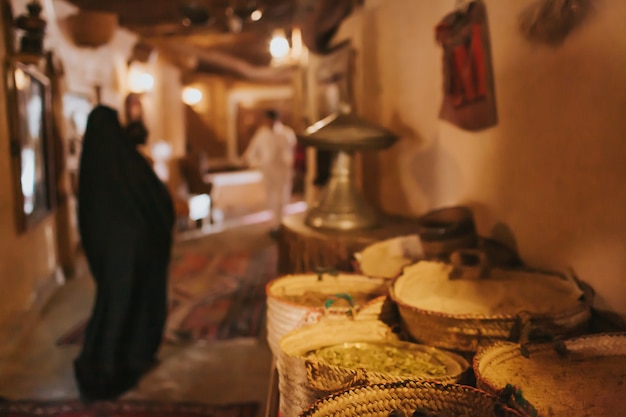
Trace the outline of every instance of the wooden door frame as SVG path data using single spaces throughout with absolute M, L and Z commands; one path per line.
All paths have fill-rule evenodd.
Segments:
M 240 105 L 251 106 L 255 103 L 272 100 L 295 100 L 294 88 L 291 84 L 286 86 L 248 87 L 244 87 L 233 89 L 229 95 L 228 99 L 227 152 L 227 157 L 230 162 L 239 162 L 241 158 L 241 154 L 239 154 L 238 149 L 237 114 L 237 110 Z

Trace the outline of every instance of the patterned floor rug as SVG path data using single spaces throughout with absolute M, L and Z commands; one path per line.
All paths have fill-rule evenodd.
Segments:
M 166 342 L 175 343 L 184 343 L 199 340 L 211 341 L 247 337 L 257 337 L 264 323 L 265 305 L 265 285 L 276 276 L 277 260 L 277 247 L 272 244 L 259 247 L 221 251 L 197 245 L 184 250 L 175 251 L 171 264 L 169 282 L 169 312 L 164 337 Z M 57 340 L 57 345 L 78 344 L 82 343 L 87 319 L 83 320 Z
M 0 401 L 0 416 L 5 417 L 145 417 L 255 417 L 260 404 L 254 402 L 228 405 L 209 405 L 197 403 L 165 403 L 146 401 L 123 401 L 101 402 L 89 404 L 84 404 L 78 401 L 48 401 L 44 402 L 30 401 Z

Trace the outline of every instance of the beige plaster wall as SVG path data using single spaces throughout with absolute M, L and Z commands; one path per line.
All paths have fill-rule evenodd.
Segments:
M 54 217 L 52 213 L 32 229 L 24 233 L 18 233 L 16 226 L 13 174 L 9 152 L 9 126 L 6 90 L 6 86 L 3 81 L 0 85 L 0 301 L 0 336 L 5 342 L 7 337 L 13 336 L 25 323 L 29 309 L 43 294 L 49 278 L 53 276 L 57 266 L 55 227 Z M 0 30 L 0 61 L 4 63 L 7 55 L 4 45 L 4 32 Z M 7 343 L 1 343 L 0 349 L 5 347 Z M 2 73 L 4 81 L 5 70 L 3 65 Z M 0 21 L 4 12 L 0 9 Z M 7 327 L 11 327 L 11 331 L 7 331 Z
M 0 84 L 0 298 L 0 339 L 19 334 L 21 328 L 28 325 L 27 321 L 33 309 L 50 291 L 50 281 L 54 282 L 58 264 L 55 220 L 52 213 L 32 230 L 21 234 L 17 233 L 15 224 L 13 179 L 9 151 L 9 133 L 5 82 Z M 67 91 L 95 96 L 94 85 L 100 85 L 102 89 L 102 103 L 122 111 L 122 103 L 127 90 L 126 79 L 128 69 L 126 63 L 136 39 L 135 35 L 123 29 L 118 29 L 109 44 L 96 48 L 76 47 L 59 27 L 55 18 L 61 19 L 77 9 L 65 1 L 47 0 L 43 3 L 44 16 L 48 21 L 46 45 L 63 61 Z M 184 148 L 185 126 L 180 98 L 181 88 L 180 73 L 174 66 L 158 58 L 148 64 L 155 78 L 155 90 L 144 97 L 146 108 L 146 122 L 151 133 L 150 144 L 158 140 L 164 140 L 171 144 L 175 156 L 182 154 Z M 24 1 L 14 0 L 13 5 L 14 14 L 23 13 Z M 3 63 L 6 56 L 4 40 L 0 38 L 0 59 Z M 6 347 L 0 342 L 0 349 Z M 0 31 L 1 38 L 5 31 Z
M 536 0 L 505 1 L 486 0 L 490 30 L 499 122 L 497 126 L 478 133 L 463 131 L 437 118 L 442 95 L 441 50 L 434 39 L 434 27 L 454 6 L 454 1 L 408 0 L 369 0 L 361 10 L 343 24 L 337 39 L 351 37 L 358 51 L 355 83 L 358 113 L 393 129 L 401 138 L 391 149 L 363 158 L 369 165 L 364 180 L 372 198 L 387 212 L 417 215 L 445 205 L 466 204 L 473 208 L 481 236 L 492 236 L 515 245 L 527 264 L 550 267 L 570 267 L 597 290 L 596 306 L 626 314 L 626 121 L 626 2 L 595 0 L 593 12 L 580 28 L 572 33 L 560 47 L 532 44 L 519 35 L 518 18 L 521 11 Z
M 172 147 L 173 155 L 178 156 L 183 155 L 185 151 L 184 146 L 185 142 L 186 130 L 184 114 L 184 105 L 181 98 L 182 92 L 182 86 L 180 70 L 172 64 L 160 58 L 158 69 L 158 76 L 156 80 L 159 93 L 159 97 L 158 112 L 160 120 L 160 126 L 157 137 L 156 133 L 154 139 L 167 141 Z

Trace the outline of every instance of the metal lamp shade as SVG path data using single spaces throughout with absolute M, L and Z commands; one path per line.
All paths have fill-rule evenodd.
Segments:
M 331 177 L 323 192 L 319 203 L 308 211 L 305 222 L 308 226 L 321 229 L 342 230 L 354 230 L 375 227 L 379 221 L 376 211 L 368 205 L 355 185 L 354 176 L 354 153 L 358 151 L 381 149 L 389 147 L 397 140 L 397 136 L 385 129 L 368 122 L 355 115 L 344 112 L 337 112 L 319 121 L 306 129 L 305 133 L 298 136 L 299 141 L 306 146 L 311 146 L 321 149 L 335 151 L 331 169 Z

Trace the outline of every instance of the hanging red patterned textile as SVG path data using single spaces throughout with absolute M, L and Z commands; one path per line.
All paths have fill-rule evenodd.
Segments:
M 486 10 L 484 4 L 480 1 L 472 1 L 462 10 L 457 10 L 447 15 L 443 19 L 436 27 L 436 39 L 443 49 L 444 89 L 444 96 L 439 117 L 463 129 L 474 131 L 487 128 L 497 124 L 497 116 L 491 59 L 489 34 L 488 30 Z

